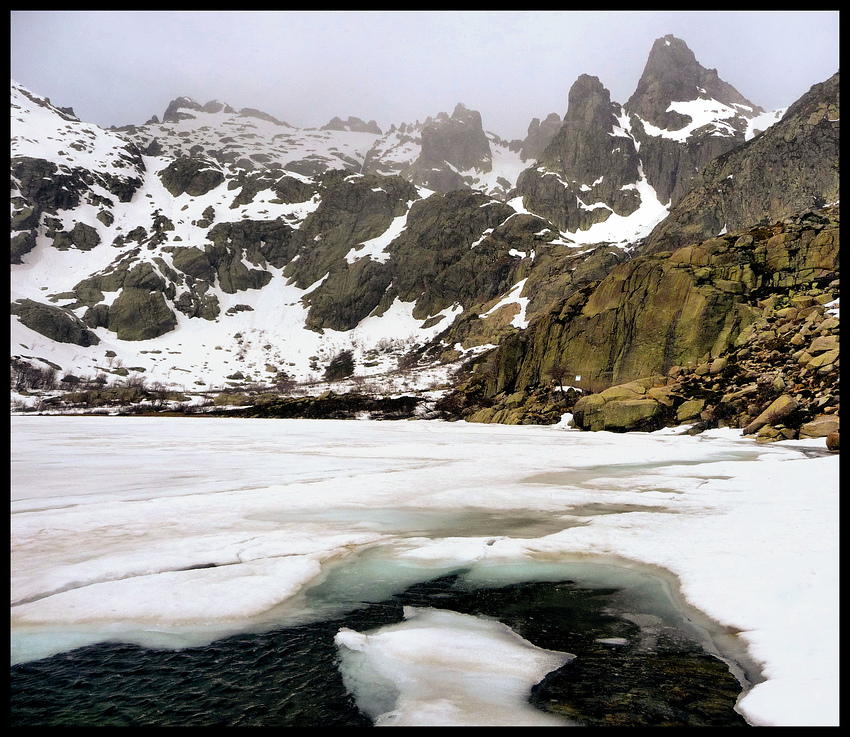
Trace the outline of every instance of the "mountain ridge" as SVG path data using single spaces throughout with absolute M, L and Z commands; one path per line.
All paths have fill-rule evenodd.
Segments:
M 754 126 L 766 114 L 741 102 L 708 72 L 699 78 L 727 94 L 726 102 L 705 96 L 680 101 L 674 127 L 662 129 L 627 114 L 597 79 L 584 74 L 572 87 L 567 115 L 532 121 L 525 141 L 506 142 L 485 131 L 479 114 L 465 107 L 383 133 L 359 119 L 334 119 L 322 129 L 300 130 L 251 108 L 239 111 L 218 100 L 202 105 L 187 97 L 172 101 L 162 122 L 105 130 L 84 123 L 13 82 L 12 352 L 14 360 L 48 360 L 70 373 L 114 373 L 117 362 L 151 379 L 177 385 L 222 386 L 245 379 L 258 384 L 283 375 L 303 382 L 315 377 L 338 353 L 351 350 L 359 377 L 387 374 L 403 364 L 419 368 L 428 383 L 444 383 L 459 364 L 522 332 L 535 318 L 638 254 L 651 230 L 666 219 L 673 199 L 663 204 L 650 180 L 665 181 L 661 159 L 690 163 L 688 145 L 716 139 L 730 151 L 754 135 Z M 646 157 L 656 139 L 676 154 L 651 162 Z M 49 338 L 53 335 L 77 336 L 75 344 Z

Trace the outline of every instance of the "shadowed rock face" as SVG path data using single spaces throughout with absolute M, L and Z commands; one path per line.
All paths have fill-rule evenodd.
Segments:
M 564 230 L 575 231 L 605 220 L 613 212 L 627 217 L 640 205 L 639 195 L 631 187 L 639 178 L 639 161 L 633 140 L 621 133 L 618 118 L 619 106 L 611 102 L 609 92 L 596 77 L 582 74 L 570 90 L 568 110 L 563 123 L 539 158 L 538 166 L 522 172 L 517 183 L 517 193 L 521 194 L 528 209 L 547 218 Z
M 522 142 L 520 153 L 521 157 L 524 161 L 537 161 L 562 126 L 562 118 L 555 113 L 551 113 L 541 122 L 539 118 L 534 118 L 528 127 L 526 139 Z
M 205 194 L 222 183 L 224 179 L 224 174 L 219 165 L 211 160 L 201 157 L 187 157 L 175 160 L 161 172 L 160 177 L 164 186 L 172 196 L 176 197 L 184 193 L 196 197 Z
M 441 114 L 434 120 L 429 119 L 421 130 L 421 152 L 419 158 L 401 175 L 415 184 L 441 192 L 464 188 L 469 186 L 460 172 L 475 170 L 488 173 L 492 167 L 492 154 L 489 141 L 483 129 L 480 113 L 458 103 L 451 117 Z
M 667 250 L 705 239 L 724 230 L 734 230 L 759 221 L 768 223 L 812 207 L 819 207 L 839 199 L 839 77 L 838 72 L 828 80 L 815 86 L 787 111 L 783 119 L 752 140 L 707 164 L 689 192 L 671 211 L 669 216 L 651 233 L 643 247 L 644 252 Z

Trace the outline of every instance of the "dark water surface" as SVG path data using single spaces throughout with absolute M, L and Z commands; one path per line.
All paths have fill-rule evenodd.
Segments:
M 361 631 L 403 621 L 403 606 L 431 607 L 498 618 L 535 646 L 576 654 L 576 659 L 551 674 L 533 689 L 531 701 L 537 706 L 588 726 L 748 726 L 733 708 L 742 686 L 722 661 L 706 653 L 696 640 L 683 637 L 681 630 L 645 624 L 640 617 L 613 614 L 611 605 L 619 592 L 614 588 L 584 587 L 572 581 L 519 583 L 493 588 L 477 588 L 454 574 L 409 587 L 402 593 L 328 620 L 264 633 L 234 636 L 203 647 L 174 651 L 150 649 L 124 644 L 99 644 L 11 667 L 11 726 L 372 726 L 343 687 L 333 638 L 342 626 Z

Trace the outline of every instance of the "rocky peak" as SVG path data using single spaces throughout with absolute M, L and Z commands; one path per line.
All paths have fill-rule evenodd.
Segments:
M 571 88 L 569 95 L 569 105 L 563 124 L 541 157 L 540 163 L 551 170 L 560 173 L 566 180 L 588 185 L 600 177 L 613 175 L 618 178 L 615 164 L 621 157 L 615 154 L 611 161 L 611 135 L 619 125 L 617 117 L 620 107 L 611 103 L 610 94 L 597 77 L 582 74 Z M 637 177 L 636 165 L 621 184 L 635 181 Z
M 654 188 L 660 201 L 675 205 L 691 186 L 694 177 L 708 162 L 745 142 L 749 118 L 765 112 L 718 76 L 717 70 L 703 67 L 683 41 L 670 35 L 656 39 L 635 92 L 624 106 L 630 118 L 632 135 L 639 144 L 647 180 Z
M 600 125 L 609 128 L 614 122 L 614 112 L 616 108 L 612 106 L 609 92 L 597 77 L 583 74 L 576 81 L 570 89 L 568 100 L 568 108 L 564 123 L 574 128 L 585 129 L 589 126 Z
M 640 196 L 633 186 L 639 179 L 639 161 L 633 140 L 622 131 L 617 115 L 622 109 L 610 100 L 610 94 L 597 77 L 582 74 L 569 91 L 569 105 L 564 121 L 538 159 L 538 166 L 525 171 L 518 179 L 517 192 L 523 196 L 526 207 L 531 211 L 546 217 L 563 229 L 574 232 L 606 219 L 613 213 L 626 217 L 640 206 Z
M 475 130 L 483 130 L 481 116 L 479 112 L 468 108 L 461 103 L 457 103 L 450 119 L 470 126 Z
M 217 100 L 207 102 L 202 108 L 204 112 L 213 113 L 224 112 L 230 114 L 237 112 L 229 105 Z
M 463 172 L 477 171 L 486 173 L 492 169 L 492 154 L 488 137 L 483 130 L 480 113 L 458 103 L 451 117 L 442 112 L 436 119 L 429 118 L 421 128 L 421 154 L 404 175 L 417 184 L 443 192 L 466 187 Z
M 162 119 L 162 123 L 174 123 L 183 120 L 193 119 L 198 116 L 193 113 L 217 114 L 215 113 L 237 114 L 236 110 L 228 104 L 219 100 L 212 100 L 202 105 L 190 97 L 182 96 L 170 101 Z M 146 124 L 156 123 L 156 115 Z M 243 110 L 240 114 L 246 114 Z
M 329 130 L 359 132 L 373 133 L 379 135 L 383 135 L 375 120 L 371 120 L 367 123 L 358 117 L 350 116 L 345 122 L 339 117 L 332 118 L 321 130 Z
M 187 119 L 191 119 L 197 116 L 185 111 L 190 110 L 204 112 L 204 107 L 193 99 L 185 96 L 181 96 L 171 101 L 168 106 L 162 118 L 163 123 L 175 123 Z
M 239 110 L 239 115 L 242 117 L 246 117 L 255 118 L 269 122 L 270 122 L 278 126 L 287 127 L 293 127 L 285 121 L 281 121 L 270 114 L 254 108 L 243 108 Z
M 638 115 L 644 120 L 661 128 L 674 130 L 681 127 L 687 122 L 682 115 L 668 111 L 670 103 L 704 99 L 713 99 L 730 106 L 741 105 L 750 108 L 753 113 L 760 113 L 764 110 L 748 100 L 733 87 L 718 77 L 717 69 L 707 69 L 701 65 L 685 42 L 671 35 L 667 35 L 655 41 L 636 89 L 625 106 L 628 113 Z
M 522 143 L 520 154 L 523 161 L 534 161 L 538 159 L 562 125 L 561 117 L 553 112 L 548 115 L 542 123 L 539 118 L 534 118 L 529 125 L 526 137 Z

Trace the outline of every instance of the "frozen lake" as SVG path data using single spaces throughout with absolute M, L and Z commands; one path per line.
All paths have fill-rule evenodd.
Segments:
M 699 435 L 582 433 L 560 425 L 515 427 L 427 421 L 393 422 L 171 418 L 14 416 L 11 420 L 11 604 L 12 664 L 30 661 L 92 643 L 118 641 L 169 649 L 203 645 L 229 635 L 313 622 L 463 567 L 472 578 L 494 584 L 582 575 L 632 584 L 637 573 L 652 573 L 694 625 L 722 653 L 760 671 L 760 681 L 741 699 L 738 709 L 754 725 L 812 725 L 838 724 L 838 457 L 821 454 L 823 440 L 760 445 L 729 429 Z M 337 644 L 373 669 L 381 664 L 397 695 L 394 723 L 427 723 L 442 695 L 407 694 L 399 685 L 435 653 L 434 637 L 456 643 L 483 637 L 500 656 L 486 665 L 490 673 L 504 665 L 507 693 L 520 693 L 564 655 L 539 652 L 502 630 L 474 621 L 411 611 L 410 622 L 384 634 L 341 631 Z M 488 708 L 463 698 L 454 706 L 458 724 Z M 471 656 L 452 666 L 460 675 L 480 667 Z

